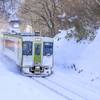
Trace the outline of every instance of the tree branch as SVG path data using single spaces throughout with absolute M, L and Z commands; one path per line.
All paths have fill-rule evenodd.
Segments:
M 100 2 L 97 0 L 94 1 L 98 2 L 96 3 L 100 5 Z

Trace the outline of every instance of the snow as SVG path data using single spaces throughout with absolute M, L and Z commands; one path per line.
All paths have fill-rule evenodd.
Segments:
M 76 14 L 75 17 L 70 17 L 72 18 L 68 19 L 68 21 L 73 22 L 73 20 L 77 19 L 78 17 Z
M 100 67 L 100 45 L 99 47 L 100 39 L 100 29 L 97 30 L 97 33 L 95 39 L 91 42 L 87 40 L 77 43 L 75 38 L 71 38 L 70 40 L 65 39 L 66 34 L 72 30 L 74 30 L 74 28 L 73 28 L 66 31 L 64 30 L 59 30 L 62 32 L 60 33 L 54 37 L 54 63 L 53 74 L 48 77 L 44 78 L 38 77 L 31 79 L 33 78 L 23 76 L 19 71 L 14 63 L 7 58 L 2 55 L 2 49 L 0 49 L 0 95 L 0 100 L 48 100 L 69 100 L 67 99 L 76 100 L 100 100 L 100 71 L 99 73 Z M 0 44 L 0 48 L 1 48 L 1 42 Z
M 24 31 L 26 33 L 32 33 L 32 27 L 29 25 L 27 25 Z
M 61 14 L 63 15 L 58 15 L 58 17 L 64 18 L 66 15 L 66 13 Z

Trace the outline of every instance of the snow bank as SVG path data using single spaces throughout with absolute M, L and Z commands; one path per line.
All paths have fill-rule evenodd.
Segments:
M 84 69 L 82 70 L 89 74 L 92 74 L 90 75 L 94 78 L 92 79 L 96 78 L 94 79 L 99 79 L 100 81 L 100 45 L 99 47 L 100 43 L 100 33 L 99 35 L 100 31 L 100 28 L 98 31 L 97 29 L 97 33 L 96 37 L 92 43 L 87 46 L 87 48 L 85 48 L 83 52 L 80 56 L 80 58 L 77 63 L 77 67 L 82 68 L 80 69 Z
M 74 30 L 74 28 L 71 29 L 67 30 L 69 31 L 64 31 L 64 30 L 56 36 L 55 35 L 54 42 L 54 59 L 55 57 L 54 62 L 55 65 L 60 65 L 62 67 L 67 67 L 67 68 L 76 63 L 76 61 L 80 59 L 80 53 L 81 55 L 84 50 L 88 45 L 88 43 L 83 44 L 85 43 L 76 43 L 76 39 L 75 38 L 71 38 L 68 42 L 67 38 L 66 40 L 65 37 L 67 34 L 68 32 L 69 34 L 71 30 Z
M 97 84 L 100 84 L 100 45 L 99 47 L 100 43 L 100 33 L 99 35 L 100 30 L 100 29 L 96 31 L 98 32 L 97 33 L 95 38 L 94 41 L 90 42 L 86 40 L 85 41 L 81 41 L 81 43 L 77 43 L 75 38 L 72 38 L 68 41 L 65 37 L 68 31 L 69 33 L 70 31 L 71 30 L 65 31 L 61 31 L 61 33 L 56 36 L 55 35 L 54 42 L 55 40 L 54 49 L 54 66 L 57 68 L 62 68 L 64 70 L 68 77 L 76 81 L 76 79 L 79 83 L 79 80 L 82 84 L 83 83 L 92 87 L 96 87 L 94 88 L 99 89 L 99 85 Z M 75 70 L 71 69 L 73 68 L 77 70 Z

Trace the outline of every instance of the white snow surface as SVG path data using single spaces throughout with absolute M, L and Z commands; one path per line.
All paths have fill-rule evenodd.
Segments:
M 39 77 L 34 77 L 32 78 L 23 76 L 17 68 L 15 64 L 7 58 L 2 55 L 2 49 L 0 49 L 0 96 L 0 100 L 100 100 L 100 43 L 100 29 L 97 30 L 97 34 L 94 40 L 95 41 L 90 42 L 86 40 L 81 42 L 77 43 L 75 38 L 72 38 L 68 41 L 65 37 L 68 31 L 69 33 L 71 29 L 66 31 L 61 29 L 61 33 L 60 33 L 54 37 L 54 59 L 53 74 L 45 78 Z M 0 48 L 1 48 L 1 42 L 0 44 Z

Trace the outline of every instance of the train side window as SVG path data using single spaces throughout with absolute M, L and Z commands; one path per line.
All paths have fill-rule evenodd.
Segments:
M 53 53 L 53 43 L 51 42 L 44 42 L 43 55 L 45 56 L 54 54 Z
M 32 42 L 26 41 L 24 41 L 23 44 L 23 55 L 32 55 Z
M 35 55 L 40 55 L 40 45 L 36 45 L 35 48 Z
M 5 47 L 14 52 L 14 41 L 8 40 L 6 38 L 5 43 Z

